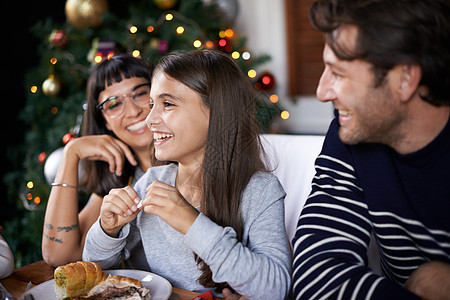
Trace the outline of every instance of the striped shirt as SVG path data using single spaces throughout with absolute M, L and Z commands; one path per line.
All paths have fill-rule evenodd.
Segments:
M 424 262 L 440 261 L 450 265 L 450 121 L 437 138 L 424 148 L 412 154 L 400 155 L 389 147 L 377 144 L 363 144 L 352 146 L 343 144 L 338 137 L 338 122 L 334 119 L 329 130 L 321 153 L 316 160 L 316 174 L 313 180 L 311 193 L 303 209 L 293 241 L 294 250 L 293 273 L 293 289 L 296 299 L 409 299 L 417 297 L 402 287 L 413 271 Z M 371 234 L 375 236 L 380 256 L 381 269 L 383 276 L 376 275 L 367 266 L 367 250 Z

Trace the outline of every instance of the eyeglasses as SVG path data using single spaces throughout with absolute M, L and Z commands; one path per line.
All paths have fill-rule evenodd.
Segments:
M 120 96 L 112 96 L 95 107 L 104 113 L 111 118 L 115 118 L 121 115 L 125 110 L 126 103 L 125 100 L 127 97 L 132 100 L 134 104 L 143 107 L 149 104 L 149 100 L 150 84 L 146 83 L 135 86 L 130 93 Z

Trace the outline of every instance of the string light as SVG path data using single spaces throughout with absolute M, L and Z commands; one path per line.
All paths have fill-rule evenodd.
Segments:
M 166 14 L 165 20 L 166 19 L 168 21 L 174 20 L 172 19 L 174 18 L 173 15 L 170 13 Z
M 248 76 L 251 78 L 255 78 L 257 73 L 256 72 L 254 69 L 250 69 L 248 72 Z
M 112 57 L 113 55 L 114 57 L 114 52 L 112 51 L 108 53 L 107 58 L 109 61 Z
M 249 52 L 245 51 L 242 55 L 242 58 L 245 60 L 249 60 L 251 56 Z
M 214 47 L 214 43 L 211 41 L 207 41 L 205 44 L 206 48 L 208 49 L 212 49 Z
M 30 87 L 31 94 L 32 92 L 33 94 L 37 92 L 38 89 L 36 85 L 34 85 Z
M 135 50 L 132 52 L 132 56 L 136 58 L 140 56 L 140 51 L 136 49 L 137 50 Z
M 41 152 L 38 156 L 38 159 L 40 163 L 43 163 L 45 161 L 46 157 L 46 156 L 45 152 Z
M 238 51 L 234 51 L 231 55 L 233 59 L 237 60 L 240 56 L 240 53 Z
M 219 46 L 224 47 L 226 46 L 227 42 L 225 39 L 220 39 L 218 43 L 219 43 Z
M 30 182 L 27 182 L 27 187 L 28 189 L 32 189 L 34 187 L 34 183 L 32 181 L 28 181 Z
M 287 119 L 289 118 L 289 112 L 287 111 L 282 111 L 280 115 L 282 119 L 286 120 Z
M 32 195 L 31 193 L 28 193 L 26 197 L 27 197 L 28 200 L 31 200 L 33 196 Z
M 135 33 L 139 30 L 138 29 L 136 26 L 132 25 L 129 29 L 130 33 L 134 34 Z
M 51 108 L 51 113 L 55 115 L 58 113 L 58 109 L 56 106 Z
M 195 40 L 193 43 L 193 45 L 194 47 L 199 48 L 202 44 L 203 43 L 199 40 Z
M 97 52 L 94 57 L 94 62 L 98 64 L 103 61 L 102 54 L 99 52 Z
M 154 27 L 150 25 L 150 26 L 147 27 L 147 32 L 149 32 L 149 33 L 154 31 Z
M 50 59 L 50 63 L 54 65 L 57 63 L 57 59 L 53 57 L 53 58 Z
M 39 198 L 38 196 L 34 198 L 34 203 L 36 204 L 40 204 L 41 200 L 40 197 Z
M 229 38 L 232 38 L 234 35 L 234 31 L 231 29 L 227 29 L 225 32 L 225 36 Z
M 178 26 L 176 30 L 177 34 L 182 34 L 184 31 L 185 30 L 183 26 Z
M 277 95 L 276 94 L 272 94 L 269 98 L 272 103 L 277 103 L 279 99 Z
M 225 38 L 226 36 L 226 34 L 224 30 L 223 30 L 219 32 L 219 37 L 221 38 Z

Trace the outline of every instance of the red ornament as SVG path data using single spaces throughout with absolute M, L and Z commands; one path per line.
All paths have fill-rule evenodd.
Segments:
M 40 163 L 44 163 L 44 162 L 46 158 L 46 154 L 45 152 L 41 152 L 38 156 L 38 159 Z
M 273 89 L 275 85 L 275 79 L 273 75 L 269 72 L 264 72 L 259 78 L 255 84 L 255 88 L 265 92 L 273 90 Z
M 71 133 L 67 133 L 63 136 L 62 140 L 64 144 L 65 145 L 72 140 L 76 138 L 77 137 L 73 134 Z
M 68 42 L 68 38 L 66 32 L 63 30 L 54 29 L 51 33 L 49 37 L 49 42 L 55 46 L 58 47 L 62 47 L 66 46 Z

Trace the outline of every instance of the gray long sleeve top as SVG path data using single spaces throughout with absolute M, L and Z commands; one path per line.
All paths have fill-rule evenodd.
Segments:
M 123 227 L 118 238 L 113 238 L 105 234 L 97 220 L 88 233 L 83 254 L 83 260 L 98 262 L 104 269 L 117 267 L 123 259 L 128 259 L 133 248 L 141 241 L 145 252 L 142 264 L 134 267 L 150 271 L 168 279 L 174 287 L 200 292 L 208 290 L 196 281 L 200 275 L 194 256 L 194 252 L 209 265 L 213 273 L 213 280 L 217 282 L 226 282 L 238 293 L 250 299 L 284 299 L 289 291 L 291 279 L 291 261 L 289 245 L 286 235 L 284 221 L 284 201 L 285 193 L 277 178 L 273 174 L 266 172 L 258 172 L 252 177 L 243 193 L 241 205 L 241 213 L 244 231 L 241 243 L 237 239 L 233 228 L 219 226 L 201 212 L 185 235 L 178 232 L 157 216 L 141 211 L 133 221 Z M 134 187 L 140 198 L 145 198 L 146 188 L 154 181 L 158 180 L 174 186 L 177 173 L 177 165 L 170 165 L 150 168 Z

